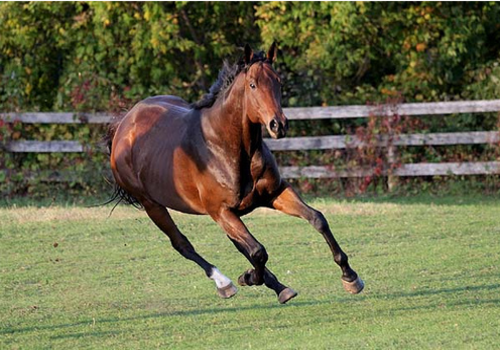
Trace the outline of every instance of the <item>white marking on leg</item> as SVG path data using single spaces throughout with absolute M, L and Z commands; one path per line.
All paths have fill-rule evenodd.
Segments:
M 211 276 L 209 278 L 215 281 L 217 288 L 222 288 L 227 286 L 233 282 L 227 277 L 220 272 L 217 268 L 214 268 L 213 267 Z

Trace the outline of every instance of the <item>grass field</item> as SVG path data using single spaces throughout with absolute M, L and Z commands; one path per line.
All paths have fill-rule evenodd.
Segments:
M 263 287 L 241 287 L 234 298 L 225 301 L 217 297 L 214 285 L 195 264 L 184 259 L 173 250 L 164 236 L 141 211 L 121 206 L 108 218 L 110 208 L 89 208 L 55 205 L 43 208 L 31 206 L 0 207 L 0 349 L 188 349 L 341 349 L 358 348 L 381 349 L 491 349 L 500 347 L 500 200 L 450 197 L 439 199 L 422 197 L 414 199 L 348 201 L 317 199 L 311 203 L 324 212 L 344 250 L 349 254 L 352 265 L 366 282 L 365 292 L 351 296 L 342 289 L 339 270 L 322 238 L 306 222 L 269 211 L 259 211 L 244 218 L 247 225 L 266 247 L 270 257 L 268 265 L 283 282 L 299 292 L 299 296 L 286 305 L 280 305 L 273 292 Z M 210 218 L 174 214 L 176 222 L 202 255 L 235 281 L 249 265 Z

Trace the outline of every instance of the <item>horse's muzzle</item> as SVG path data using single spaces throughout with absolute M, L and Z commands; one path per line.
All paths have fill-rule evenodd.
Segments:
M 288 129 L 288 122 L 287 118 L 279 118 L 283 120 L 278 120 L 278 118 L 273 118 L 270 122 L 268 126 L 268 130 L 271 137 L 277 139 L 279 139 L 285 137 Z

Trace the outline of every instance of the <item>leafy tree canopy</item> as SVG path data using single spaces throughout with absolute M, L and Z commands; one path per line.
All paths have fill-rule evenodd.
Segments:
M 213 2 L 61 2 L 0 2 L 0 109 L 8 110 L 115 110 L 153 94 L 175 94 L 191 101 L 200 97 L 215 79 L 224 59 L 237 60 L 244 42 L 263 49 L 276 39 L 280 46 L 279 70 L 285 79 L 284 104 L 291 106 L 332 105 L 382 101 L 391 96 L 401 95 L 406 101 L 428 101 L 499 98 L 500 92 L 500 28 L 498 23 L 500 4 L 485 2 L 450 3 L 444 2 Z

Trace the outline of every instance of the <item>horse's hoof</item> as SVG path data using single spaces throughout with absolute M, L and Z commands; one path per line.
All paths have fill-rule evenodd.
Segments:
M 253 270 L 251 269 L 249 269 L 238 278 L 238 284 L 241 286 L 246 286 L 250 285 L 247 281 L 246 276 L 250 276 Z
M 220 297 L 226 299 L 230 298 L 236 294 L 237 293 L 237 289 L 232 282 L 226 286 L 221 288 L 217 288 L 217 292 Z
M 279 293 L 278 299 L 280 303 L 280 304 L 284 304 L 288 302 L 290 300 L 298 295 L 297 292 L 292 289 L 288 287 Z
M 346 291 L 352 294 L 357 294 L 361 292 L 364 288 L 364 283 L 358 276 L 357 279 L 351 282 L 348 282 L 344 280 L 342 280 L 343 286 Z

